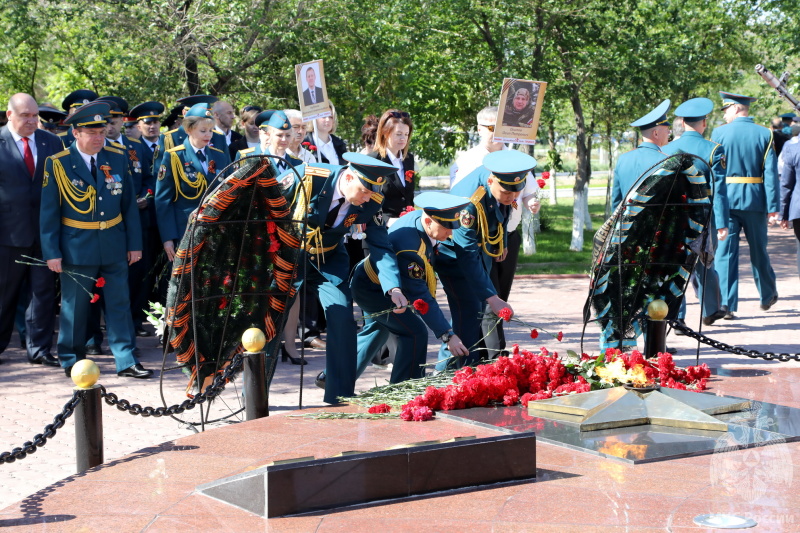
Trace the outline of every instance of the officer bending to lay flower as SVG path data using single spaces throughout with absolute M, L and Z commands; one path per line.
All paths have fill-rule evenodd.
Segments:
M 439 242 L 448 239 L 459 226 L 460 212 L 470 203 L 467 198 L 436 192 L 425 192 L 415 198 L 415 204 L 422 209 L 401 216 L 388 231 L 389 240 L 396 255 L 404 294 L 414 301 L 414 306 L 420 314 L 409 312 L 398 314 L 381 312 L 393 306 L 391 301 L 381 288 L 378 268 L 369 255 L 356 266 L 350 285 L 354 300 L 365 313 L 365 326 L 358 335 L 358 376 L 362 374 L 368 363 L 383 345 L 391 332 L 397 336 L 397 348 L 390 383 L 424 377 L 428 336 L 426 324 L 454 355 L 466 356 L 469 352 L 450 326 L 435 299 L 437 281 L 433 267 Z M 373 317 L 368 314 L 381 313 Z
M 307 216 L 308 225 L 305 270 L 301 265 L 297 273 L 306 272 L 304 282 L 309 290 L 317 292 L 328 324 L 328 339 L 326 351 L 326 370 L 317 377 L 317 385 L 325 389 L 324 402 L 331 404 L 338 403 L 338 398 L 353 396 L 356 378 L 356 327 L 353 318 L 353 301 L 347 281 L 349 276 L 349 257 L 341 241 L 354 224 L 364 225 L 367 241 L 373 262 L 377 267 L 380 286 L 399 312 L 403 312 L 408 302 L 400 289 L 401 285 L 396 259 L 388 239 L 381 209 L 384 197 L 378 192 L 390 173 L 396 172 L 396 168 L 381 161 L 362 154 L 347 152 L 342 157 L 350 164 L 346 166 L 319 163 L 299 166 L 295 169 L 303 179 L 297 180 L 293 170 L 284 173 L 279 179 L 292 206 L 294 220 L 301 220 Z

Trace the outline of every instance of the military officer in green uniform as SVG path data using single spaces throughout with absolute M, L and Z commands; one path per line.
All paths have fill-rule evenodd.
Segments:
M 349 164 L 345 166 L 325 164 L 301 165 L 284 173 L 279 179 L 293 207 L 293 220 L 300 220 L 307 216 L 308 224 L 306 258 L 307 264 L 298 268 L 299 273 L 305 272 L 305 278 L 299 282 L 308 284 L 307 289 L 316 292 L 323 307 L 328 326 L 326 357 L 326 370 L 317 377 L 317 385 L 325 389 L 324 402 L 332 404 L 338 403 L 338 397 L 348 397 L 354 394 L 357 367 L 356 354 L 356 327 L 353 318 L 353 303 L 348 281 L 350 271 L 348 254 L 342 243 L 344 235 L 350 232 L 354 224 L 364 225 L 372 263 L 376 266 L 381 289 L 400 312 L 405 311 L 407 300 L 403 294 L 395 255 L 389 242 L 381 209 L 384 198 L 379 192 L 388 175 L 398 170 L 394 167 L 367 155 L 348 152 L 342 155 Z M 297 181 L 295 171 L 304 177 Z
M 713 197 L 713 214 L 709 221 L 710 248 L 715 251 L 718 241 L 724 241 L 728 234 L 727 222 L 729 215 L 729 209 L 725 179 L 726 175 L 726 160 L 724 147 L 702 137 L 707 125 L 707 117 L 713 109 L 713 102 L 707 98 L 695 98 L 682 103 L 675 111 L 675 116 L 683 118 L 685 130 L 681 136 L 664 147 L 663 151 L 667 154 L 686 153 L 699 157 L 704 163 L 694 163 L 707 179 L 709 196 Z M 705 264 L 698 259 L 693 278 L 701 305 L 701 309 L 704 325 L 711 325 L 726 314 L 720 304 L 719 278 L 712 261 Z M 677 320 L 684 321 L 686 306 L 683 298 Z
M 290 141 L 292 133 L 291 123 L 283 111 L 267 110 L 257 115 L 254 121 L 259 130 L 260 146 L 239 150 L 236 155 L 236 160 L 244 157 L 256 155 L 275 155 L 285 159 L 293 166 L 302 165 L 303 161 L 287 153 L 286 149 Z M 270 158 L 271 163 L 279 175 L 289 169 L 288 165 L 284 160 Z
M 186 229 L 190 213 L 198 207 L 207 189 L 216 185 L 215 180 L 223 178 L 222 172 L 228 164 L 229 156 L 226 150 L 222 150 L 210 145 L 214 125 L 213 117 L 206 103 L 195 104 L 185 115 L 183 125 L 187 135 L 178 146 L 167 150 L 161 162 L 156 183 L 155 200 L 158 227 L 168 262 L 173 260 L 177 246 Z
M 141 232 L 133 187 L 124 151 L 105 145 L 106 117 L 110 110 L 107 103 L 84 104 L 66 120 L 73 128 L 76 140 L 68 149 L 48 158 L 45 168 L 40 217 L 43 255 L 50 270 L 61 274 L 62 299 L 58 345 L 59 358 L 68 375 L 76 361 L 84 358 L 87 316 L 95 279 L 105 279 L 106 321 L 110 347 L 115 357 L 118 376 L 149 378 L 153 372 L 143 368 L 134 355 L 134 331 L 131 316 L 127 278 L 129 265 L 141 260 Z
M 460 226 L 454 230 L 452 236 L 439 246 L 435 267 L 450 305 L 452 330 L 472 352 L 464 358 L 454 358 L 448 343 L 443 340 L 439 353 L 438 370 L 475 364 L 480 360 L 480 353 L 474 349 L 480 337 L 482 312 L 488 316 L 490 311 L 497 315 L 501 309 L 511 307 L 498 296 L 490 277 L 492 261 L 504 261 L 506 254 L 506 228 L 512 207 L 524 188 L 527 174 L 538 164 L 533 157 L 514 150 L 503 150 L 490 153 L 483 158 L 483 165 L 466 176 L 450 190 L 453 195 L 469 198 L 470 202 L 459 214 Z
M 744 230 L 750 251 L 751 266 L 760 297 L 760 308 L 765 311 L 771 308 L 778 299 L 775 273 L 771 266 L 767 250 L 767 229 L 768 219 L 776 220 L 780 205 L 777 163 L 772 133 L 768 128 L 756 124 L 749 114 L 750 105 L 756 98 L 728 92 L 720 92 L 726 125 L 715 128 L 711 140 L 721 144 L 725 151 L 727 160 L 726 184 L 730 210 L 730 217 L 728 222 L 729 238 L 720 243 L 716 259 L 716 268 L 719 273 L 722 305 L 726 312 L 725 319 L 733 319 L 738 309 L 739 234 Z
M 155 165 L 160 165 L 166 151 L 170 149 L 181 145 L 188 134 L 182 122 L 181 125 L 160 135 L 156 153 L 154 157 Z M 207 95 L 194 95 L 177 99 L 182 107 L 184 118 L 189 109 L 198 104 L 203 103 L 209 106 L 218 100 L 218 97 Z M 208 144 L 209 146 L 221 151 L 226 154 L 225 164 L 219 168 L 220 170 L 226 166 L 231 162 L 225 137 L 222 133 L 212 130 L 212 137 Z
M 634 127 L 639 127 L 643 142 L 633 150 L 620 155 L 615 168 L 612 189 L 612 212 L 618 207 L 631 188 L 644 173 L 665 159 L 667 155 L 662 152 L 661 148 L 667 144 L 669 139 L 670 124 L 666 116 L 671 104 L 670 100 L 666 99 L 650 112 L 630 124 Z
M 358 376 L 362 374 L 367 365 L 384 344 L 390 333 L 397 335 L 397 348 L 390 383 L 424 377 L 428 335 L 426 326 L 443 342 L 447 343 L 452 354 L 465 357 L 469 352 L 452 329 L 436 301 L 436 289 L 437 281 L 433 267 L 439 242 L 447 240 L 459 226 L 460 213 L 469 203 L 469 199 L 439 192 L 424 192 L 414 199 L 416 206 L 421 208 L 400 217 L 388 231 L 389 240 L 396 255 L 404 295 L 411 301 L 423 300 L 428 312 L 417 314 L 413 312 L 382 314 L 373 318 L 366 318 L 364 328 L 358 333 Z M 378 271 L 369 255 L 356 266 L 350 283 L 353 299 L 366 314 L 382 312 L 393 307 L 393 303 L 383 291 L 379 282 Z

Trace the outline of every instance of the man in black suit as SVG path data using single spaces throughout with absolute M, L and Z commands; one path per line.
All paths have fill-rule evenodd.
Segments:
M 215 121 L 216 128 L 225 138 L 228 146 L 242 137 L 241 134 L 232 129 L 236 116 L 233 108 L 231 104 L 224 101 L 219 100 L 213 103 L 212 111 Z
M 321 88 L 316 86 L 316 73 L 313 67 L 309 65 L 305 72 L 305 76 L 308 87 L 303 93 L 304 105 L 307 106 L 313 105 L 319 103 L 323 100 L 323 93 Z
M 39 230 L 39 216 L 45 159 L 63 150 L 62 142 L 57 136 L 38 128 L 38 105 L 31 95 L 19 93 L 11 97 L 7 109 L 8 124 L 0 130 L 0 288 L 0 354 L 9 345 L 18 301 L 25 279 L 29 281 L 31 299 L 26 311 L 27 353 L 29 363 L 59 366 L 58 360 L 51 353 L 54 325 L 55 277 L 50 270 L 42 266 L 23 265 L 16 261 L 32 261 L 21 256 L 42 258 Z

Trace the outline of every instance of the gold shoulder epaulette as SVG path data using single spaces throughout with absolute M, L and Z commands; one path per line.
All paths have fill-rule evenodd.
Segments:
M 141 145 L 141 141 L 138 139 L 127 136 L 125 137 L 131 142 L 140 143 Z
M 169 130 L 164 134 L 165 136 L 168 135 L 175 133 L 178 131 L 178 128 L 174 128 L 176 129 Z
M 125 147 L 124 145 L 120 143 L 115 141 L 111 141 L 111 146 L 112 146 L 119 149 L 125 149 Z
M 64 132 L 57 133 L 57 136 L 61 137 L 65 137 L 67 135 L 68 131 L 64 131 Z
M 373 192 L 371 196 L 371 200 L 376 202 L 378 203 L 382 203 L 384 198 L 385 197 L 381 194 L 377 192 Z
M 70 152 L 70 150 L 66 149 L 62 151 L 55 154 L 51 156 L 54 160 L 55 159 L 68 155 Z
M 176 146 L 165 151 L 171 152 L 171 153 L 183 150 L 185 149 L 185 145 L 181 144 L 181 145 Z
M 110 152 L 122 155 L 124 154 L 123 150 L 118 149 L 111 146 L 104 146 L 104 148 L 106 151 L 110 151 Z
M 477 205 L 482 199 L 485 196 L 486 192 L 485 188 L 481 185 L 470 198 L 470 202 Z
M 208 148 L 215 151 L 222 153 L 223 153 L 222 150 L 221 150 L 210 145 L 208 145 Z
M 305 176 L 318 176 L 328 178 L 332 172 L 328 169 L 306 165 L 305 170 Z
M 255 151 L 255 149 L 254 147 L 250 147 L 245 149 L 239 150 L 239 153 L 243 155 L 248 154 Z

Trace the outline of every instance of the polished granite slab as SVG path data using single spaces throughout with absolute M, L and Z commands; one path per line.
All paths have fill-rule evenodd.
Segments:
M 749 408 L 741 411 L 710 415 L 728 427 L 726 431 L 695 429 L 646 424 L 581 432 L 581 415 L 538 411 L 532 415 L 523 406 L 478 408 L 436 413 L 440 416 L 512 433 L 533 431 L 540 441 L 633 464 L 653 462 L 775 444 L 800 440 L 800 409 L 763 402 L 750 402 Z M 714 403 L 721 398 L 746 401 L 742 398 L 724 397 L 703 393 L 691 393 L 704 395 L 707 403 Z

